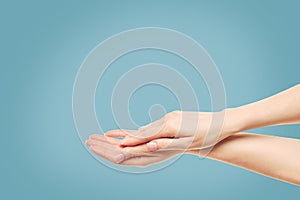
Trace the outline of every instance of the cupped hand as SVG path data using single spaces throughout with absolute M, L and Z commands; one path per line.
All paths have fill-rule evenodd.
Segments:
M 181 153 L 183 151 L 169 150 L 164 150 L 153 152 L 149 152 L 146 144 L 143 144 L 132 147 L 122 147 L 120 144 L 120 140 L 112 137 L 108 137 L 101 135 L 95 134 L 90 136 L 90 137 L 86 142 L 90 149 L 92 151 L 99 156 L 104 158 L 113 163 L 121 165 L 146 167 L 146 166 L 164 161 Z M 121 132 L 117 137 L 125 137 L 126 135 Z M 166 143 L 165 146 L 170 145 Z
M 220 141 L 233 134 L 228 123 L 223 123 L 225 120 L 225 112 L 212 113 L 210 112 L 192 112 L 174 111 L 167 114 L 161 119 L 142 127 L 137 130 L 116 130 L 108 131 L 104 136 L 111 137 L 120 137 L 125 138 L 118 144 L 123 147 L 133 147 L 133 146 L 146 144 L 148 152 L 160 150 L 165 150 L 169 151 L 171 150 L 186 151 L 206 148 L 212 146 Z

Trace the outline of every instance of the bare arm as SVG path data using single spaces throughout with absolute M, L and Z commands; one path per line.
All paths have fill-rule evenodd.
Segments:
M 229 137 L 218 143 L 210 152 L 206 157 L 233 165 L 283 181 L 291 183 L 300 186 L 300 140 L 280 137 L 245 133 L 239 133 Z M 182 152 L 169 147 L 172 142 L 166 145 L 166 139 L 158 139 L 159 150 L 149 153 L 145 144 L 132 147 L 120 148 L 118 140 L 112 138 L 99 135 L 94 135 L 86 142 L 93 152 L 115 163 L 122 165 L 146 166 L 169 159 L 171 157 L 180 154 L 185 153 L 197 155 L 201 155 L 199 150 L 189 150 Z M 170 139 L 174 141 L 178 139 Z
M 224 113 L 225 113 L 224 125 L 218 139 L 212 141 L 218 142 L 234 134 L 258 127 L 271 126 L 285 124 L 291 124 L 300 123 L 300 84 L 295 86 L 268 98 L 249 104 L 235 108 L 226 109 Z M 212 123 L 212 116 L 216 116 L 218 113 L 189 112 L 179 111 L 169 113 L 161 119 L 137 130 L 129 133 L 122 142 L 122 146 L 132 146 L 145 143 L 159 138 L 168 137 L 177 137 L 179 138 L 188 136 L 192 137 L 195 136 L 195 139 L 192 144 L 195 147 L 201 147 L 207 134 L 216 134 L 208 130 L 213 130 L 213 126 L 218 126 L 218 123 Z M 106 133 L 107 136 L 112 136 L 121 131 L 116 130 Z
M 298 185 L 300 185 L 300 140 L 296 139 L 287 138 L 263 135 L 245 133 L 241 134 L 239 133 L 228 138 L 218 143 L 208 155 L 207 157 L 213 159 L 243 168 L 280 180 Z M 200 151 L 189 151 L 188 153 L 199 155 Z
M 278 179 L 298 185 L 300 185 L 300 140 L 280 137 L 243 133 L 243 131 L 259 127 L 286 124 L 300 123 L 300 84 L 289 89 L 270 97 L 254 103 L 249 104 L 239 107 L 225 110 L 225 119 L 221 133 L 216 145 L 209 153 L 206 157 L 234 165 Z M 161 119 L 137 130 L 130 131 L 118 130 L 108 131 L 105 136 L 93 135 L 87 143 L 93 151 L 100 156 L 104 157 L 113 162 L 124 165 L 146 166 L 155 163 L 160 162 L 180 153 L 185 152 L 200 155 L 199 149 L 204 148 L 203 143 L 207 135 L 211 134 L 210 128 L 213 113 L 191 112 L 176 111 L 168 114 Z M 117 140 L 112 137 L 122 137 L 122 141 Z M 103 138 L 109 139 L 103 143 Z
M 277 125 L 286 124 L 293 124 L 300 123 L 300 84 L 295 86 L 277 94 L 268 98 L 249 104 L 240 107 L 229 109 L 234 120 L 236 121 L 235 126 L 236 132 L 247 130 L 260 127 Z

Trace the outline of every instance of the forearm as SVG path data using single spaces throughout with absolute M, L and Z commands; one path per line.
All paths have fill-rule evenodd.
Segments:
M 275 125 L 286 124 L 300 123 L 300 84 L 295 86 L 275 95 L 265 99 L 246 105 L 232 109 L 228 109 L 229 116 L 228 120 L 234 120 L 234 122 L 230 124 L 234 127 L 234 131 L 238 132 L 260 127 L 269 126 Z
M 234 165 L 268 176 L 295 184 L 300 185 L 300 140 L 288 138 L 244 133 L 242 135 L 241 133 L 231 136 L 217 144 L 209 154 L 207 157 L 213 159 Z M 191 151 L 190 153 L 199 155 L 200 151 Z

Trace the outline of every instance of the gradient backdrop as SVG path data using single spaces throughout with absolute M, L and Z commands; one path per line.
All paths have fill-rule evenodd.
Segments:
M 299 187 L 268 178 L 242 169 L 207 159 L 202 160 L 192 156 L 185 156 L 167 168 L 151 173 L 138 175 L 121 173 L 104 166 L 94 159 L 83 147 L 76 132 L 72 116 L 72 89 L 77 70 L 89 52 L 100 42 L 108 37 L 121 31 L 138 27 L 153 26 L 175 29 L 192 37 L 205 47 L 216 63 L 223 77 L 227 94 L 228 108 L 255 101 L 276 93 L 300 82 L 299 49 L 300 44 L 299 1 L 155 1 L 76 1 L 55 0 L 49 1 L 27 0 L 29 1 L 0 1 L 0 39 L 1 71 L 0 88 L 1 94 L 0 199 L 95 199 L 203 199 L 297 199 L 300 195 Z M 132 66 L 149 61 L 168 62 L 169 56 L 146 51 L 137 53 L 132 57 L 128 57 L 116 64 L 106 76 L 107 93 L 97 93 L 97 109 L 102 111 L 98 117 L 106 130 L 116 128 L 109 107 L 109 88 L 125 69 L 116 66 Z M 148 86 L 138 91 L 132 97 L 130 107 L 133 119 L 140 125 L 149 122 L 148 108 L 151 104 L 162 103 L 168 111 L 178 108 L 178 104 L 166 89 Z M 300 138 L 300 125 L 267 128 L 254 130 L 255 132 Z M 204 95 L 201 105 L 204 110 L 209 108 L 209 98 Z M 188 68 L 181 68 L 181 73 L 189 77 Z M 175 59 L 169 62 L 179 66 Z M 190 81 L 194 80 L 191 72 Z

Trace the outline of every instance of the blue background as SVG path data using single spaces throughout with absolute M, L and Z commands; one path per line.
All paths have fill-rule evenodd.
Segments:
M 1 90 L 1 158 L 0 199 L 150 199 L 154 198 L 165 199 L 205 199 L 209 198 L 244 199 L 294 199 L 300 197 L 300 189 L 295 186 L 265 177 L 242 169 L 207 159 L 200 160 L 192 156 L 184 156 L 174 164 L 162 170 L 152 173 L 136 175 L 117 172 L 100 164 L 84 149 L 77 135 L 72 118 L 72 88 L 78 68 L 89 52 L 100 42 L 112 35 L 125 30 L 138 27 L 153 26 L 171 28 L 189 35 L 203 45 L 215 61 L 223 77 L 227 94 L 228 108 L 255 101 L 276 93 L 298 83 L 300 71 L 299 62 L 300 31 L 299 22 L 300 14 L 298 1 L 147 1 L 38 1 L 1 1 L 0 12 Z M 137 92 L 135 99 L 137 107 L 132 110 L 133 117 L 140 124 L 147 123 L 150 118 L 144 117 L 147 110 L 142 101 L 154 93 Z M 300 127 L 296 125 L 258 129 L 256 132 L 300 138 Z M 115 128 L 112 119 L 107 119 L 106 129 Z M 168 109 L 176 108 L 177 104 L 171 101 L 161 103 L 169 105 Z M 174 98 L 169 93 L 163 99 Z M 145 88 L 151 92 L 157 88 Z

